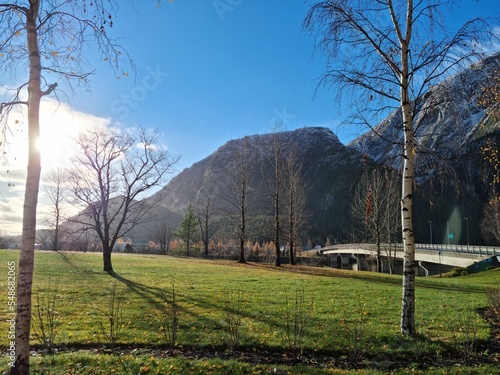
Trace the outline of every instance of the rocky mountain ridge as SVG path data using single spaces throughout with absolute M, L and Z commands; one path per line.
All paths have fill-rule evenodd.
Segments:
M 295 151 L 302 165 L 304 183 L 307 185 L 308 208 L 311 213 L 310 230 L 316 234 L 326 236 L 331 232 L 344 232 L 344 224 L 350 221 L 347 213 L 349 209 L 348 197 L 353 182 L 359 178 L 363 169 L 363 154 L 344 146 L 329 128 L 308 127 L 279 133 L 282 143 Z M 210 183 L 214 199 L 214 207 L 224 206 L 224 195 L 227 190 L 228 180 L 228 171 L 235 169 L 240 161 L 241 150 L 246 147 L 248 151 L 249 172 L 251 176 L 249 194 L 249 207 L 254 207 L 254 214 L 270 214 L 271 203 L 267 199 L 264 171 L 269 165 L 272 154 L 274 134 L 260 134 L 229 141 L 207 157 L 187 168 L 174 177 L 166 187 L 158 193 L 164 195 L 161 206 L 176 213 L 183 214 L 190 203 L 195 205 L 203 187 Z M 332 217 L 331 212 L 343 212 Z
M 417 194 L 421 198 L 416 200 L 416 227 L 420 229 L 420 242 L 428 241 L 429 231 L 426 227 L 431 220 L 440 221 L 435 230 L 435 238 L 440 238 L 444 230 L 442 223 L 448 221 L 452 211 L 458 209 L 461 215 L 475 220 L 470 229 L 477 241 L 481 241 L 479 227 L 480 218 L 486 195 L 481 178 L 482 162 L 479 149 L 484 140 L 498 129 L 498 122 L 491 123 L 486 109 L 477 102 L 483 88 L 500 69 L 500 55 L 498 54 L 480 62 L 434 86 L 418 106 L 429 109 L 416 115 L 416 119 L 417 165 Z M 396 110 L 375 127 L 375 131 L 366 133 L 344 146 L 332 131 L 326 128 L 304 128 L 282 133 L 284 139 L 298 151 L 303 165 L 304 180 L 308 183 L 308 208 L 311 213 L 309 232 L 312 236 L 327 237 L 348 240 L 351 229 L 349 196 L 353 186 L 370 163 L 384 164 L 396 169 L 400 168 L 401 140 L 400 130 L 401 118 L 400 110 Z M 214 191 L 220 194 L 224 191 L 225 170 L 232 168 L 238 161 L 238 151 L 245 142 L 248 146 L 254 166 L 269 158 L 272 150 L 272 134 L 263 134 L 229 141 L 212 154 L 178 174 L 163 190 L 165 197 L 161 204 L 164 208 L 181 215 L 189 204 L 194 204 L 202 186 L 207 183 L 208 173 L 215 182 Z M 253 167 L 252 191 L 254 196 L 252 204 L 264 206 L 261 167 Z M 453 179 L 445 174 L 452 173 Z M 378 138 L 375 132 L 384 136 Z
M 500 55 L 496 55 L 482 61 L 434 86 L 419 105 L 429 110 L 423 116 L 422 112 L 416 117 L 417 169 L 415 184 L 415 229 L 417 242 L 429 242 L 432 236 L 434 242 L 446 242 L 447 226 L 452 226 L 455 234 L 454 241 L 464 243 L 466 237 L 472 243 L 480 244 L 484 242 L 479 229 L 483 208 L 488 198 L 488 187 L 484 180 L 484 162 L 480 150 L 486 139 L 496 136 L 496 143 L 500 142 L 498 120 L 489 116 L 489 111 L 478 103 L 480 92 L 500 70 Z M 362 174 L 373 167 L 385 165 L 397 170 L 400 166 L 401 114 L 397 109 L 376 126 L 374 132 L 367 132 L 345 146 L 329 128 L 309 127 L 277 133 L 286 149 L 294 150 L 301 163 L 303 183 L 306 187 L 308 220 L 305 236 L 319 243 L 329 240 L 352 241 L 351 195 Z M 246 148 L 250 175 L 249 197 L 250 217 L 272 216 L 272 206 L 266 186 L 266 175 L 273 152 L 273 140 L 276 134 L 261 134 L 228 141 L 210 155 L 182 171 L 148 201 L 154 203 L 154 213 L 158 221 L 136 229 L 132 235 L 135 241 L 143 242 L 150 238 L 152 229 L 160 222 L 167 222 L 171 230 L 176 228 L 189 205 L 198 205 L 209 186 L 213 216 L 224 219 L 228 212 L 227 202 L 230 171 L 235 171 L 242 158 L 242 150 Z M 253 229 L 252 238 L 270 239 L 264 228 Z M 384 135 L 379 138 L 375 132 Z M 463 225 L 466 217 L 467 228 Z
M 421 152 L 417 156 L 417 162 L 427 163 L 424 158 L 430 156 L 440 158 L 458 157 L 467 151 L 468 142 L 484 136 L 492 130 L 484 127 L 488 117 L 487 109 L 480 105 L 478 100 L 483 90 L 500 70 L 500 54 L 496 54 L 472 65 L 468 68 L 446 79 L 439 84 L 434 86 L 423 97 L 422 102 L 417 105 L 414 123 L 416 149 Z M 401 162 L 402 133 L 401 128 L 402 118 L 400 109 L 396 109 L 385 119 L 374 127 L 374 131 L 368 131 L 352 141 L 348 145 L 367 155 L 378 163 L 386 163 L 398 169 Z

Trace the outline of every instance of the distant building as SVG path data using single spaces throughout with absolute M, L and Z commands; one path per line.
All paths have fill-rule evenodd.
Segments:
M 133 252 L 129 249 L 133 248 L 133 241 L 131 237 L 122 237 L 118 238 L 113 249 L 116 252 Z

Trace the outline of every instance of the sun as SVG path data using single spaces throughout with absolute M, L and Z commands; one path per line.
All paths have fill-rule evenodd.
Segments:
M 89 127 L 93 126 L 97 123 L 106 123 L 108 120 L 73 110 L 68 105 L 64 105 L 60 103 L 47 103 L 41 114 L 40 123 L 40 137 L 38 141 L 38 145 L 41 155 L 42 169 L 52 169 L 58 167 L 62 167 L 69 166 L 71 157 L 77 150 L 76 140 L 79 134 L 86 131 Z
M 111 120 L 75 110 L 67 104 L 58 102 L 54 100 L 44 100 L 40 113 L 40 137 L 36 143 L 41 155 L 42 170 L 45 172 L 58 167 L 71 167 L 71 156 L 79 151 L 75 141 L 79 135 L 96 126 L 109 126 Z M 8 135 L 7 146 L 5 151 L 8 168 L 11 173 L 16 173 L 20 176 L 24 176 L 28 162 L 28 133 L 27 124 L 23 119 L 27 118 L 25 112 L 20 111 L 15 113 L 10 127 L 11 131 Z
M 55 126 L 52 123 L 52 126 L 46 126 L 41 130 L 41 134 L 37 144 L 39 150 L 41 155 L 42 169 L 51 169 L 60 166 L 67 165 L 69 161 L 69 158 L 74 148 L 72 144 L 74 142 L 59 126 Z

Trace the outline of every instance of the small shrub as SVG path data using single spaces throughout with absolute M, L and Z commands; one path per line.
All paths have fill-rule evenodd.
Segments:
M 109 293 L 109 297 L 108 306 L 105 310 L 100 312 L 105 316 L 106 323 L 99 322 L 98 323 L 105 341 L 112 347 L 114 347 L 118 340 L 120 335 L 123 324 L 123 298 L 118 295 L 117 288 L 115 283 L 111 289 Z
M 52 287 L 49 279 L 49 287 L 45 292 L 38 288 L 35 298 L 34 313 L 32 320 L 32 327 L 35 335 L 42 346 L 51 352 L 54 346 L 56 335 L 56 328 L 60 323 L 59 318 L 59 314 L 56 309 L 58 292 L 58 281 Z
M 225 327 L 227 331 L 228 337 L 228 345 L 232 348 L 239 346 L 240 342 L 240 338 L 242 319 L 242 294 L 240 290 L 236 295 L 232 294 L 228 294 L 225 302 L 224 309 L 225 313 L 224 320 Z
M 348 359 L 351 364 L 355 366 L 360 362 L 361 362 L 365 354 L 365 332 L 364 328 L 365 312 L 360 301 L 358 309 L 359 316 L 355 317 L 352 312 L 348 312 L 345 308 L 344 313 L 344 317 L 340 323 L 341 330 L 340 334 L 343 338 L 346 346 Z M 349 318 L 351 314 L 354 318 Z
M 498 335 L 498 332 L 500 332 L 500 287 L 489 289 L 486 292 L 488 303 L 488 307 L 485 313 L 485 317 L 490 325 L 494 334 Z
M 285 293 L 285 311 L 284 315 L 285 321 L 285 346 L 292 355 L 297 356 L 302 352 L 306 330 L 311 321 L 311 311 L 313 307 L 313 297 L 310 302 L 306 304 L 305 297 L 305 292 L 304 287 L 300 288 L 296 284 L 295 291 L 295 296 L 293 300 L 289 302 L 287 290 Z
M 489 289 L 486 292 L 487 299 L 489 304 L 489 309 L 490 313 L 496 322 L 497 321 L 499 325 L 500 323 L 500 287 Z
M 473 359 L 476 355 L 478 327 L 478 316 L 474 309 L 471 308 L 460 311 L 455 322 L 451 322 L 450 328 L 452 335 L 453 344 L 462 357 L 462 358 L 466 363 Z
M 177 342 L 177 336 L 179 324 L 179 314 L 180 310 L 177 301 L 177 296 L 174 282 L 172 282 L 170 291 L 168 293 L 162 292 L 162 301 L 157 307 L 157 314 L 161 327 L 165 339 L 170 346 L 175 346 Z

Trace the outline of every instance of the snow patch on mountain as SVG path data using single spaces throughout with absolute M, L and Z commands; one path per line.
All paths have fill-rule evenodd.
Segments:
M 414 121 L 415 144 L 417 152 L 416 161 L 422 165 L 427 164 L 427 156 L 434 158 L 444 158 L 457 157 L 462 153 L 467 142 L 478 131 L 486 116 L 486 109 L 481 107 L 478 103 L 478 99 L 484 89 L 489 83 L 493 74 L 497 74 L 500 69 L 500 53 L 472 65 L 467 69 L 444 80 L 439 84 L 434 86 L 425 94 L 421 103 L 417 103 L 416 114 Z M 401 110 L 397 109 L 370 131 L 350 142 L 348 146 L 360 151 L 377 162 L 386 164 L 396 168 L 401 168 L 403 139 Z

